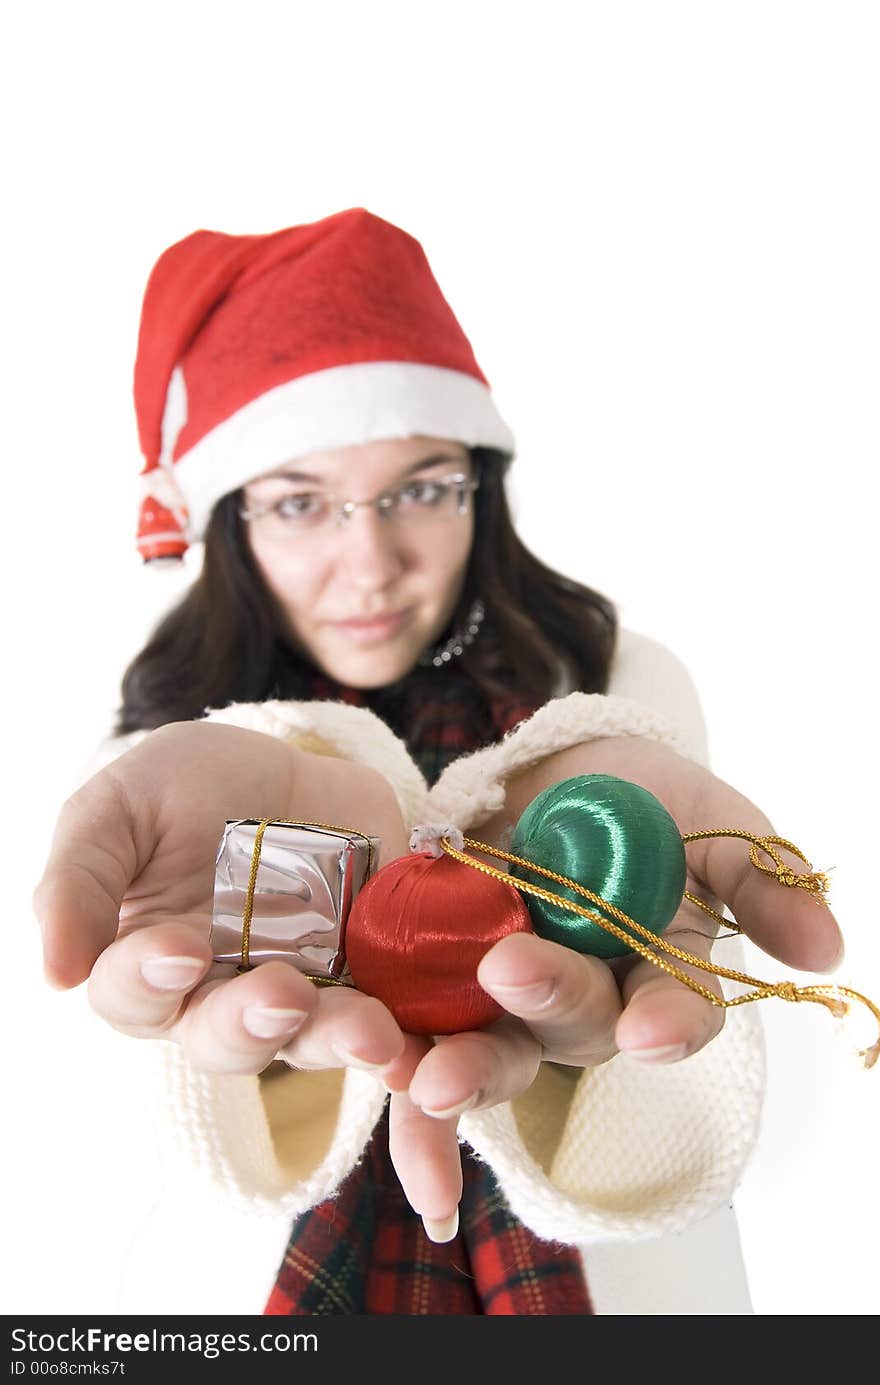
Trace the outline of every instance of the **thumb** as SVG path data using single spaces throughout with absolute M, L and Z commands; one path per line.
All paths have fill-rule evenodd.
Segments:
M 98 956 L 116 937 L 122 900 L 139 869 L 136 839 L 128 801 L 114 777 L 103 770 L 73 795 L 61 808 L 45 870 L 33 893 L 33 908 L 42 932 L 43 964 L 47 981 L 60 990 L 76 986 L 87 978 Z

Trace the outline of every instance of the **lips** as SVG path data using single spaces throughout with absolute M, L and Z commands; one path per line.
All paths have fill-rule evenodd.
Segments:
M 330 622 L 333 628 L 361 643 L 377 642 L 391 637 L 401 629 L 411 616 L 412 608 L 405 608 L 404 610 L 376 617 L 372 617 Z

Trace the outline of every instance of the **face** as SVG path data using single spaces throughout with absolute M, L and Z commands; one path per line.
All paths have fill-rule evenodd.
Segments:
M 262 577 L 283 611 L 288 638 L 323 672 L 344 685 L 369 689 L 393 683 L 411 670 L 424 650 L 436 642 L 448 623 L 460 595 L 473 537 L 473 507 L 468 495 L 464 514 L 454 502 L 436 515 L 428 514 L 425 499 L 438 493 L 425 484 L 458 474 L 473 475 L 467 448 L 454 441 L 423 436 L 384 440 L 309 454 L 244 486 L 244 509 L 254 516 L 245 525 L 249 545 Z M 406 486 L 405 497 L 396 514 L 380 514 L 373 506 L 359 505 L 339 524 L 331 512 L 317 525 L 307 518 L 322 509 L 321 498 L 364 501 Z

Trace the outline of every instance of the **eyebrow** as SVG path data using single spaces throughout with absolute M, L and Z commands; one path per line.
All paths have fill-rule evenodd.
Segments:
M 422 459 L 412 464 L 401 474 L 400 479 L 408 477 L 442 462 L 454 462 L 460 465 L 465 465 L 470 458 L 466 456 L 458 456 L 445 452 L 441 452 Z M 326 484 L 326 480 L 307 472 L 291 470 L 280 472 L 271 473 L 255 479 L 255 481 L 271 481 L 275 480 L 302 483 Z

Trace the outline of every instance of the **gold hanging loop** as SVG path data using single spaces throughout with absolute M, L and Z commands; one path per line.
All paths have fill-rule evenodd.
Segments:
M 790 981 L 770 983 L 735 969 L 723 967 L 691 955 L 645 927 L 583 885 L 527 859 L 465 836 L 464 842 L 467 848 L 528 869 L 568 888 L 609 913 L 617 924 L 573 901 L 476 860 L 453 847 L 448 837 L 442 837 L 439 844 L 447 855 L 518 890 L 546 900 L 599 925 L 651 963 L 671 975 L 716 1006 L 728 1008 L 774 996 L 793 1003 L 808 1001 L 822 1004 L 840 1019 L 849 1011 L 844 996 L 860 1001 L 871 1011 L 880 1026 L 880 1010 L 871 1000 L 850 988 L 837 985 L 811 985 L 799 987 Z M 683 844 L 700 839 L 727 836 L 748 840 L 752 844 L 749 855 L 754 866 L 784 885 L 806 889 L 816 901 L 827 906 L 828 878 L 824 872 L 813 872 L 811 863 L 793 843 L 778 837 L 760 837 L 740 829 L 714 829 L 682 835 Z M 729 998 L 717 994 L 656 953 L 657 948 L 674 958 L 700 970 L 754 988 L 746 994 Z M 808 874 L 799 874 L 787 866 L 773 847 L 783 846 L 799 857 L 808 867 Z M 683 897 L 697 905 L 723 925 L 742 930 L 687 890 Z M 871 1047 L 860 1051 L 866 1069 L 873 1067 L 880 1056 L 880 1037 Z M 775 861 L 775 871 L 759 862 L 758 850 L 762 850 Z

